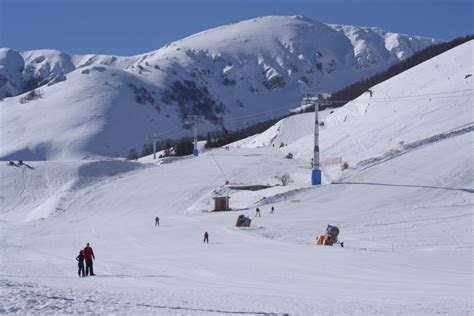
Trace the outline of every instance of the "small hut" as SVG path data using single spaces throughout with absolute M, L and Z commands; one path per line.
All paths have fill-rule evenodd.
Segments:
M 230 210 L 230 205 L 229 201 L 230 197 L 228 196 L 222 196 L 218 197 L 215 197 L 213 198 L 215 202 L 214 210 L 212 211 L 226 211 Z

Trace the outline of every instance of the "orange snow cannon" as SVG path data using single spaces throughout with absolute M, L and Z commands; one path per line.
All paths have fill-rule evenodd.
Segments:
M 328 225 L 326 234 L 316 236 L 316 245 L 320 245 L 333 246 L 334 244 L 338 244 L 342 247 L 344 247 L 344 242 L 340 242 L 338 239 L 339 232 L 339 228 L 336 226 Z

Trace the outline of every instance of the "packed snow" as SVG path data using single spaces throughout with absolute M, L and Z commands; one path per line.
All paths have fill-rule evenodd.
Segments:
M 263 133 L 223 148 L 203 151 L 199 157 L 166 158 L 155 161 L 149 157 L 138 162 L 113 160 L 27 161 L 21 166 L 0 165 L 2 216 L 0 224 L 0 313 L 198 314 L 302 315 L 433 314 L 468 315 L 473 314 L 473 209 L 474 201 L 472 104 L 474 100 L 472 77 L 465 76 L 472 70 L 472 41 L 462 45 L 372 88 L 372 97 L 364 95 L 332 113 L 325 111 L 320 134 L 322 161 L 340 157 L 349 167 L 326 166 L 323 186 L 309 185 L 314 113 L 295 115 L 281 121 Z M 96 254 L 95 277 L 78 278 L 75 256 L 89 241 Z M 327 224 L 338 225 L 344 247 L 315 246 L 315 236 L 324 233 Z M 230 195 L 231 211 L 211 212 L 215 195 Z M 235 220 L 240 213 L 249 216 L 253 222 L 250 228 L 235 228 Z M 259 191 L 239 190 L 239 186 L 266 185 L 271 187 Z M 290 175 L 291 182 L 283 186 L 278 176 Z M 202 242 L 206 230 L 210 236 L 209 245 Z M 154 225 L 154 216 L 160 216 L 160 227 Z M 256 206 L 261 209 L 262 217 L 255 217 Z M 291 151 L 295 159 L 284 159 Z

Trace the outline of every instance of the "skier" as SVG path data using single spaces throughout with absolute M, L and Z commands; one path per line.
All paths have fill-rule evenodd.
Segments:
M 260 210 L 257 206 L 256 211 L 255 217 L 261 217 Z
M 84 264 L 84 254 L 83 250 L 80 250 L 79 254 L 76 258 L 76 259 L 78 262 L 78 273 L 79 277 L 85 277 Z
M 92 248 L 91 248 L 89 243 L 87 243 L 85 248 L 84 249 L 83 254 L 84 252 L 84 256 L 86 263 L 86 275 L 87 277 L 90 273 L 91 276 L 95 276 L 95 274 L 93 272 L 93 260 L 95 260 L 95 256 Z
M 158 216 L 156 216 L 155 221 L 155 226 L 159 226 L 159 222 L 160 220 Z
M 271 209 L 270 214 L 273 214 L 274 210 L 274 208 L 272 205 Z
M 204 238 L 203 242 L 205 243 L 209 243 L 209 235 L 207 231 L 204 233 Z

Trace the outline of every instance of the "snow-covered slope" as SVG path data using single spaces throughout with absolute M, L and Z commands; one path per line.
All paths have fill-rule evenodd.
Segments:
M 473 166 L 472 77 L 465 76 L 470 72 L 473 45 L 471 41 L 372 88 L 373 96 L 363 96 L 324 118 L 325 126 L 321 132 L 322 158 L 340 156 L 350 164 L 344 172 L 328 169 L 325 186 L 311 187 L 309 161 L 312 145 L 312 114 L 295 115 L 280 122 L 264 133 L 240 142 L 229 148 L 208 151 L 199 156 L 165 160 L 156 165 L 118 161 L 30 162 L 20 167 L 0 164 L 1 183 L 0 234 L 0 313 L 192 314 L 236 314 L 359 315 L 376 314 L 431 315 L 435 314 L 470 315 L 473 309 L 473 237 L 474 173 Z M 74 258 L 87 241 L 95 250 L 95 278 L 78 279 Z M 324 232 L 327 224 L 337 224 L 341 230 L 339 238 L 346 243 L 344 248 L 314 246 L 315 236 Z M 213 197 L 218 194 L 229 195 L 233 211 L 212 213 Z M 252 217 L 252 227 L 238 230 L 233 224 L 240 213 Z M 271 185 L 266 189 L 256 191 L 235 189 L 243 185 Z M 283 187 L 275 177 L 288 173 L 292 181 Z M 206 230 L 210 235 L 210 244 L 202 244 L 202 235 Z M 160 227 L 154 227 L 154 216 L 161 216 Z M 291 151 L 296 159 L 283 159 L 287 151 Z M 262 211 L 262 217 L 254 217 L 257 205 Z M 271 205 L 275 207 L 275 214 L 269 214 Z M 271 146 L 283 142 L 287 147 Z
M 444 137 L 455 131 L 469 130 L 474 122 L 474 91 L 472 57 L 474 41 L 470 41 L 419 65 L 371 88 L 372 95 L 367 92 L 341 108 L 323 112 L 322 121 L 324 125 L 320 130 L 321 137 L 320 146 L 323 160 L 340 156 L 351 165 L 373 157 L 380 156 L 390 150 L 402 150 L 406 147 L 420 145 L 431 140 Z M 285 152 L 292 152 L 298 157 L 309 161 L 312 156 L 312 147 L 307 145 L 313 142 L 312 128 L 314 124 L 314 112 L 286 118 L 270 129 L 261 134 L 234 144 L 234 146 L 249 148 L 284 143 L 289 145 L 282 148 Z M 379 130 L 373 127 L 379 125 Z
M 22 159 L 58 159 L 96 155 L 110 156 L 125 155 L 131 147 L 141 151 L 141 146 L 155 133 L 164 138 L 178 138 L 190 132 L 182 127 L 184 118 L 190 113 L 206 115 L 207 123 L 202 126 L 202 133 L 224 126 L 234 128 L 282 115 L 297 104 L 304 92 L 333 92 L 349 84 L 379 72 L 437 41 L 431 39 L 385 32 L 377 28 L 328 25 L 297 16 L 291 17 L 269 16 L 241 22 L 208 30 L 169 44 L 151 53 L 129 57 L 94 55 L 71 55 L 53 50 L 43 50 L 20 52 L 5 48 L 0 50 L 0 98 L 7 97 L 0 104 L 0 141 L 8 144 L 0 149 L 0 157 Z M 36 98 L 23 92 L 38 86 L 41 96 Z M 48 119 L 37 120 L 40 116 Z
M 46 162 L 40 165 L 30 164 L 11 166 L 2 169 L 0 173 L 0 190 L 2 194 L 2 219 L 14 222 L 30 221 L 48 217 L 52 214 L 64 212 L 68 206 L 69 198 L 84 190 L 91 190 L 105 179 L 109 180 L 115 177 L 119 177 L 126 173 L 145 168 L 143 164 L 117 160 L 105 161 L 79 162 L 75 161 L 50 163 Z
M 150 141 L 146 135 L 152 135 L 151 126 L 160 126 L 160 128 L 169 129 L 176 125 L 152 107 L 135 103 L 133 94 L 129 93 L 127 85 L 139 82 L 131 73 L 104 66 L 102 67 L 92 67 L 87 75 L 77 71 L 68 75 L 68 84 L 62 83 L 44 89 L 45 97 L 23 104 L 17 102 L 16 98 L 8 99 L 0 104 L 0 115 L 2 123 L 0 130 L 1 152 L 4 159 L 22 159 L 33 160 L 82 158 L 99 153 L 110 156 L 118 156 L 127 152 L 134 140 Z

